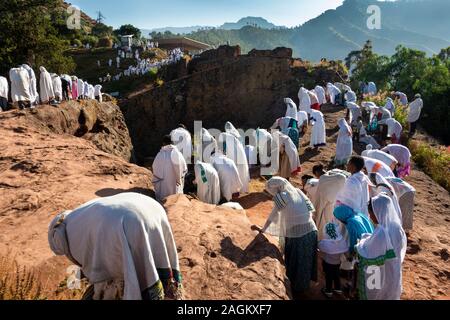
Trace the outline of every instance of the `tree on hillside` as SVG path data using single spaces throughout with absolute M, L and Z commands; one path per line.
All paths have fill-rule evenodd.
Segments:
M 93 35 L 99 38 L 108 37 L 110 37 L 113 33 L 113 28 L 102 23 L 98 23 L 94 25 L 92 29 L 92 35 Z
M 141 38 L 141 33 L 140 29 L 130 24 L 125 24 L 127 25 L 123 25 L 118 29 L 113 32 L 118 36 L 125 35 L 132 35 L 136 38 L 138 39 Z
M 6 74 L 10 68 L 25 63 L 27 63 L 36 68 L 43 64 L 51 71 L 63 73 L 69 73 L 73 71 L 75 67 L 74 61 L 63 53 L 68 47 L 68 41 L 61 37 L 52 19 L 56 11 L 60 9 L 60 0 L 2 0 L 0 3 L 0 74 Z

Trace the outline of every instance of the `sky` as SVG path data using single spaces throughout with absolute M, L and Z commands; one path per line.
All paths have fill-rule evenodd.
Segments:
M 290 27 L 299 25 L 319 15 L 329 9 L 334 9 L 342 4 L 343 0 L 67 0 L 94 18 L 97 16 L 97 12 L 101 11 L 106 18 L 105 23 L 116 28 L 121 25 L 130 23 L 140 28 L 149 29 L 164 27 L 184 27 L 200 25 L 205 26 L 218 26 L 226 22 L 235 22 L 246 16 L 256 16 L 265 18 L 274 24 Z

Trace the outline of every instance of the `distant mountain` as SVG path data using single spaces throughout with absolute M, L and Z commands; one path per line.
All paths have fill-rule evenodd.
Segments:
M 186 34 L 194 32 L 203 29 L 209 29 L 213 27 L 203 26 L 192 26 L 190 27 L 167 27 L 151 29 L 141 29 L 142 34 L 146 36 L 153 32 L 162 33 L 168 31 L 174 34 Z
M 276 24 L 271 23 L 265 19 L 260 17 L 246 17 L 241 19 L 237 22 L 230 23 L 230 22 L 224 24 L 217 29 L 230 30 L 238 30 L 244 28 L 242 27 L 250 26 L 265 29 L 272 29 L 279 28 L 281 27 L 274 25 Z
M 244 52 L 254 49 L 272 49 L 278 46 L 287 46 L 294 49 L 294 55 L 312 61 L 318 61 L 322 58 L 333 59 L 344 59 L 348 53 L 361 48 L 368 39 L 372 41 L 375 52 L 390 55 L 395 52 L 397 46 L 402 45 L 424 51 L 430 55 L 438 52 L 443 48 L 450 47 L 450 20 L 447 15 L 450 10 L 450 0 L 404 0 L 379 2 L 375 0 L 345 0 L 343 4 L 334 10 L 329 10 L 299 27 L 287 29 L 277 29 L 257 27 L 252 26 L 252 19 L 243 18 L 245 26 L 239 30 L 227 29 L 227 24 L 218 29 L 206 30 L 200 30 L 190 33 L 188 36 L 200 41 L 214 45 L 218 45 L 228 43 L 241 45 Z M 367 26 L 367 21 L 370 16 L 367 12 L 369 5 L 378 5 L 381 10 L 381 30 L 370 30 Z M 236 28 L 240 26 L 238 21 Z

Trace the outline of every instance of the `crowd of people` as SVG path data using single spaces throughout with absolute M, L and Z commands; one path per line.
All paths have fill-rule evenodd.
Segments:
M 102 85 L 92 85 L 85 81 L 74 76 L 70 76 L 66 74 L 59 75 L 54 73 L 49 73 L 45 67 L 41 66 L 39 69 L 39 82 L 33 69 L 28 64 L 24 64 L 16 68 L 12 68 L 9 73 L 9 83 L 7 78 L 0 76 L 0 111 L 7 111 L 10 107 L 10 103 L 21 109 L 34 108 L 38 105 L 43 104 L 50 104 L 56 106 L 63 101 L 74 100 L 82 100 L 95 99 L 102 102 Z
M 181 276 L 175 242 L 164 208 L 158 202 L 174 194 L 195 193 L 200 201 L 210 204 L 239 208 L 237 201 L 241 195 L 250 192 L 250 167 L 255 166 L 268 167 L 275 161 L 278 165 L 272 173 L 267 175 L 266 191 L 273 198 L 274 208 L 264 226 L 252 226 L 253 231 L 278 236 L 294 298 L 307 293 L 312 281 L 318 281 L 319 262 L 321 258 L 325 281 L 322 292 L 326 298 L 344 295 L 350 298 L 377 300 L 399 300 L 402 293 L 402 265 L 405 258 L 408 232 L 412 230 L 415 189 L 404 180 L 410 173 L 411 154 L 406 146 L 401 145 L 403 128 L 399 127 L 393 116 L 397 103 L 406 108 L 404 96 L 397 92 L 382 107 L 368 101 L 358 105 L 357 95 L 347 84 L 330 83 L 308 90 L 302 85 L 298 93 L 298 105 L 290 98 L 285 98 L 286 116 L 276 119 L 272 128 L 258 128 L 254 135 L 254 145 L 246 144 L 246 137 L 230 121 L 225 124 L 225 131 L 215 136 L 203 128 L 200 138 L 192 135 L 182 123 L 162 140 L 162 146 L 153 163 L 153 185 L 155 189 L 156 200 L 130 193 L 92 201 L 71 212 L 66 212 L 56 217 L 49 228 L 49 243 L 54 253 L 67 256 L 71 261 L 80 266 L 92 285 L 86 294 L 85 299 L 149 299 L 182 298 Z M 347 107 L 347 116 L 338 120 L 338 135 L 334 162 L 327 171 L 320 163 L 313 167 L 312 175 L 303 174 L 300 188 L 292 180 L 302 172 L 299 151 L 307 132 L 311 130 L 309 147 L 318 151 L 327 146 L 325 118 L 320 108 L 327 103 Z M 423 104 L 418 94 L 409 106 L 409 120 L 413 135 Z M 41 68 L 41 99 L 49 100 L 53 99 L 51 75 Z M 364 96 L 377 94 L 375 83 L 367 83 L 361 89 Z M 354 155 L 355 143 L 366 146 L 361 156 Z M 118 257 L 118 264 L 107 264 L 106 256 Z

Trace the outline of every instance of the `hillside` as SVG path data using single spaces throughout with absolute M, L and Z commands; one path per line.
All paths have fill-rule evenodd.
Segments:
M 271 23 L 265 19 L 260 17 L 246 17 L 241 19 L 237 22 L 228 22 L 219 27 L 219 29 L 228 30 L 238 30 L 242 28 L 247 26 L 251 26 L 263 29 L 267 29 L 282 28 L 279 26 L 274 25 L 276 24 Z
M 402 45 L 424 51 L 430 55 L 437 53 L 450 45 L 450 22 L 445 15 L 450 9 L 450 2 L 443 0 L 433 0 L 413 1 L 401 0 L 394 2 L 379 2 L 375 0 L 346 0 L 341 6 L 334 10 L 329 10 L 317 17 L 296 28 L 269 30 L 251 26 L 246 26 L 238 30 L 224 30 L 220 28 L 209 30 L 200 30 L 187 35 L 191 38 L 214 45 L 228 43 L 241 45 L 244 53 L 252 49 L 272 49 L 278 46 L 285 46 L 294 48 L 294 56 L 313 61 L 319 61 L 322 57 L 333 60 L 345 58 L 349 52 L 361 48 L 367 40 L 372 40 L 376 53 L 389 55 L 393 53 L 398 45 Z M 381 8 L 381 30 L 369 30 L 367 26 L 368 15 L 367 10 L 368 6 L 374 4 Z

